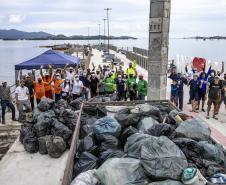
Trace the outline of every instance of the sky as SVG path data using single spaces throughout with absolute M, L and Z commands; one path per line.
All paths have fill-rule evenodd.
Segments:
M 148 37 L 148 28 L 149 20 L 150 0 L 0 0 L 0 29 L 17 29 L 25 31 L 44 31 L 53 34 L 64 34 L 68 36 L 73 35 L 87 35 L 88 27 L 90 27 L 90 35 L 99 35 L 99 28 L 98 24 L 101 24 L 101 34 L 103 34 L 104 21 L 103 20 L 106 16 L 106 11 L 103 9 L 108 7 L 113 9 L 109 12 L 110 18 L 110 35 L 120 36 L 121 35 L 128 35 L 140 38 L 144 37 Z M 226 0 L 171 0 L 171 14 L 170 37 L 174 37 L 195 36 L 199 35 L 203 36 L 222 35 L 226 35 Z

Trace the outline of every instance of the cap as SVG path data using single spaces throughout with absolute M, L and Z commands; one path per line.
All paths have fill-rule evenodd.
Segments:
M 60 74 L 58 73 L 56 73 L 56 76 L 60 76 Z
M 73 67 L 69 67 L 69 70 L 73 70 Z
M 118 75 L 118 78 L 122 78 L 122 76 L 120 75 Z
M 192 75 L 198 77 L 198 74 L 196 73 Z

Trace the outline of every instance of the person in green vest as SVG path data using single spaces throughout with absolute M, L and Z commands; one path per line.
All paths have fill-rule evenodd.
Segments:
M 147 95 L 147 89 L 148 85 L 146 80 L 143 79 L 143 75 L 139 75 L 139 80 L 137 85 L 138 97 L 139 100 L 145 100 L 145 98 Z
M 105 94 L 113 94 L 115 91 L 116 83 L 115 85 L 115 80 L 112 76 L 112 74 L 110 71 L 108 75 L 104 80 L 103 82 L 104 84 L 105 90 Z
M 128 79 L 127 82 L 127 87 L 129 94 L 130 101 L 133 101 L 137 99 L 137 89 L 136 78 L 133 77 L 133 74 L 130 74 Z
M 130 78 L 131 75 L 132 78 L 136 78 L 137 76 L 136 68 L 133 67 L 137 65 L 133 65 L 133 63 L 129 63 L 129 66 L 126 71 L 127 76 Z

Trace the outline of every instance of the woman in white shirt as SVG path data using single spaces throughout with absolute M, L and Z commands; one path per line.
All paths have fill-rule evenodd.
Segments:
M 72 90 L 70 81 L 67 77 L 64 82 L 61 84 L 62 90 L 62 98 L 67 101 L 69 101 L 69 99 L 71 94 L 71 90 Z
M 79 80 L 79 76 L 77 75 L 75 75 L 75 79 L 72 85 L 72 94 L 73 100 L 78 99 L 76 98 L 82 97 L 83 84 L 82 81 Z

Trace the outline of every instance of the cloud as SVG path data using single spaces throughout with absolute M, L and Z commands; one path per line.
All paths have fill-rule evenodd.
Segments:
M 25 20 L 26 16 L 22 15 L 11 14 L 10 16 L 9 14 L 9 21 L 8 19 L 9 23 L 10 23 L 14 24 L 15 22 L 15 24 L 20 23 L 21 23 Z

